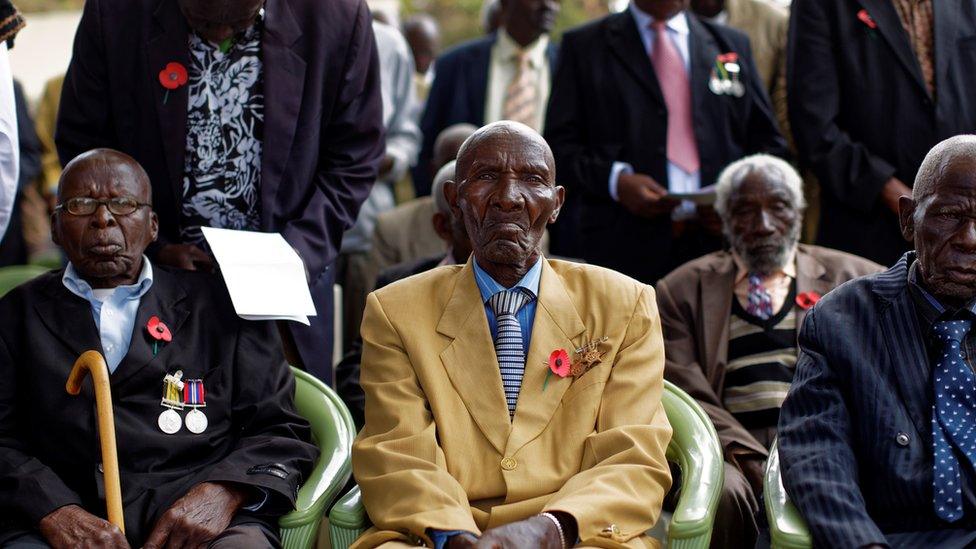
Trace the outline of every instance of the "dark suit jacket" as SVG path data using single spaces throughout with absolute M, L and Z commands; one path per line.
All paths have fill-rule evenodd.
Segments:
M 580 220 L 584 257 L 588 262 L 610 267 L 650 284 L 679 265 L 673 250 L 670 217 L 665 215 L 650 220 L 633 216 L 609 196 L 608 183 L 613 161 L 623 161 L 667 187 L 667 109 L 652 65 L 631 13 L 625 10 L 564 34 L 546 118 L 545 136 L 555 152 L 558 182 L 567 187 L 568 192 L 585 194 Z M 764 87 L 753 64 L 748 39 L 738 31 L 697 19 L 689 10 L 691 86 L 695 132 L 701 160 L 701 186 L 711 185 L 726 164 L 757 151 L 785 155 L 785 142 L 779 133 Z M 717 56 L 726 52 L 737 52 L 746 90 L 744 97 L 713 94 L 707 84 Z
M 933 451 L 931 433 L 931 366 L 923 334 L 908 287 L 908 267 L 914 259 L 914 253 L 907 254 L 889 270 L 844 284 L 823 298 L 807 316 L 799 336 L 801 351 L 792 387 L 780 414 L 779 449 L 785 487 L 809 526 L 818 547 L 859 547 L 872 543 L 895 542 L 895 533 L 918 532 L 914 547 L 932 547 L 939 530 L 951 527 L 938 519 L 933 510 Z M 965 515 L 954 527 L 973 531 L 976 526 L 976 498 L 971 467 L 962 462 Z M 898 434 L 908 435 L 908 445 L 897 443 Z
M 746 453 L 767 456 L 767 442 L 753 435 L 723 407 L 722 399 L 728 354 L 729 327 L 736 269 L 732 254 L 721 250 L 683 265 L 660 280 L 655 287 L 666 347 L 665 377 L 693 396 L 708 413 L 716 427 L 728 461 L 731 453 Z M 834 250 L 800 244 L 796 256 L 797 294 L 810 291 L 823 295 L 840 284 L 856 277 L 880 271 L 882 267 L 864 259 Z M 800 308 L 797 312 L 797 328 L 801 325 L 806 312 Z
M 454 124 L 469 123 L 479 127 L 485 124 L 484 115 L 485 111 L 491 52 L 497 37 L 493 34 L 455 46 L 438 57 L 435 64 L 436 72 L 421 121 L 423 144 L 414 173 L 414 183 L 418 196 L 429 195 L 434 173 L 429 172 L 434 142 L 441 131 Z M 555 69 L 558 48 L 550 41 L 547 53 L 552 75 Z
M 292 507 L 298 486 L 311 470 L 318 449 L 310 443 L 308 423 L 294 412 L 294 380 L 284 361 L 273 323 L 242 321 L 235 312 L 221 280 L 213 276 L 154 268 L 154 282 L 140 303 L 129 352 L 111 376 L 111 383 L 127 536 L 134 548 L 140 546 L 161 514 L 196 483 L 222 480 L 266 489 L 271 496 L 261 514 L 278 516 Z M 103 518 L 106 506 L 99 495 L 101 455 L 98 442 L 92 381 L 85 380 L 80 396 L 69 396 L 63 388 L 74 361 L 86 350 L 102 350 L 89 302 L 69 292 L 62 283 L 63 269 L 46 274 L 10 292 L 0 302 L 0 451 L 0 539 L 37 526 L 39 519 L 61 506 L 74 503 Z M 204 379 L 208 430 L 195 436 L 184 427 L 174 435 L 163 434 L 157 426 L 165 375 L 182 369 L 185 379 Z M 155 358 L 145 325 L 154 314 L 171 328 L 172 341 L 161 348 Z
M 322 275 L 337 255 L 343 232 L 351 226 L 375 179 L 384 148 L 378 64 L 369 11 L 362 0 L 267 0 L 261 49 L 265 100 L 261 184 L 261 230 L 280 232 L 299 253 L 309 270 L 319 324 L 331 318 L 331 275 Z M 164 105 L 165 89 L 159 84 L 158 73 L 173 60 L 188 66 L 188 27 L 175 0 L 90 0 L 85 4 L 63 90 L 56 133 L 59 156 L 64 164 L 80 153 L 96 147 L 111 147 L 132 155 L 149 173 L 153 186 L 154 208 L 160 218 L 160 242 L 179 242 L 179 205 L 182 199 L 188 85 L 171 91 Z M 306 367 L 332 354 L 316 342 L 327 342 L 318 329 L 311 335 L 293 331 Z
M 788 46 L 788 95 L 791 126 L 802 163 L 817 175 L 823 190 L 818 242 L 890 265 L 909 247 L 900 235 L 897 217 L 878 200 L 883 184 L 893 175 L 911 187 L 922 160 L 932 146 L 951 135 L 976 131 L 976 101 L 972 100 L 976 82 L 976 4 L 968 1 L 934 2 L 935 99 L 927 93 L 918 62 L 891 0 L 794 0 Z M 871 30 L 857 15 L 863 8 L 878 26 Z

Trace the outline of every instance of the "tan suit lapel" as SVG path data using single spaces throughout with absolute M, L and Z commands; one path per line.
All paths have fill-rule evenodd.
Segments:
M 719 370 L 723 371 L 727 361 L 727 356 L 729 333 L 729 322 L 734 294 L 735 265 L 731 253 L 725 253 L 716 259 L 711 270 L 704 271 L 701 278 L 700 295 L 701 310 L 699 311 L 705 356 L 706 373 L 711 383 L 715 385 L 715 372 Z
M 472 263 L 470 258 L 466 265 L 458 272 L 452 295 L 437 326 L 438 332 L 455 340 L 439 356 L 452 383 L 478 427 L 499 453 L 503 454 L 511 429 L 511 424 L 492 339 L 480 294 L 475 280 Z
M 828 276 L 826 268 L 805 246 L 799 245 L 797 252 L 796 260 L 797 276 L 797 295 L 811 291 L 823 296 L 833 288 L 833 283 Z M 798 307 L 796 313 L 796 332 L 798 336 L 806 315 L 809 311 Z
M 526 363 L 512 430 L 503 455 L 513 455 L 527 443 L 536 438 L 546 427 L 562 399 L 563 395 L 573 382 L 573 377 L 560 378 L 551 375 L 544 390 L 549 355 L 553 350 L 564 349 L 572 356 L 574 350 L 583 343 L 582 338 L 585 328 L 560 276 L 549 265 L 548 260 L 544 260 L 540 283 L 538 301 Z M 599 335 L 589 334 L 595 338 Z

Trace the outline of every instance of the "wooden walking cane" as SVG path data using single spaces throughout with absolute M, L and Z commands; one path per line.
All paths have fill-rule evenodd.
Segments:
M 87 371 L 91 373 L 94 387 L 104 476 L 105 492 L 109 522 L 115 524 L 124 534 L 125 530 L 123 516 L 119 468 L 118 463 L 113 410 L 108 368 L 103 357 L 99 352 L 91 350 L 83 353 L 76 361 L 69 375 L 66 385 L 67 393 L 78 396 Z

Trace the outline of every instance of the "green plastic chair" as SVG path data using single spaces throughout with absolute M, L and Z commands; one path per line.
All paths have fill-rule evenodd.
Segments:
M 351 475 L 351 446 L 356 432 L 350 413 L 336 393 L 322 382 L 308 373 L 292 367 L 292 371 L 296 379 L 295 400 L 296 410 L 310 423 L 314 441 L 320 447 L 320 455 L 311 474 L 299 490 L 294 510 L 280 518 L 279 524 L 283 549 L 309 549 L 315 546 L 321 521 L 328 507 L 339 494 Z
M 771 544 L 774 549 L 806 549 L 812 547 L 812 539 L 806 524 L 799 512 L 790 500 L 783 484 L 778 453 L 778 440 L 774 440 L 771 447 L 764 477 L 764 494 L 765 508 L 770 528 Z
M 18 286 L 50 270 L 44 266 L 34 265 L 13 265 L 15 266 L 0 267 L 0 297 L 1 297 Z
M 720 442 L 713 425 L 705 412 L 688 394 L 666 380 L 662 401 L 674 434 L 666 452 L 667 461 L 676 463 L 682 471 L 682 483 L 678 502 L 667 529 L 668 547 L 672 549 L 704 549 L 709 547 L 715 514 L 724 480 L 724 468 Z M 329 514 L 330 535 L 333 549 L 343 549 L 348 547 L 371 525 L 362 504 L 360 489 L 356 486 L 335 504 Z

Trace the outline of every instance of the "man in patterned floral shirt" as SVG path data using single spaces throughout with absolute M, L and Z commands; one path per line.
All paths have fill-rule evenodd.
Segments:
M 112 147 L 132 155 L 147 169 L 153 184 L 153 200 L 160 219 L 160 243 L 147 252 L 155 262 L 190 269 L 213 269 L 200 228 L 205 226 L 281 233 L 304 260 L 318 315 L 309 328 L 293 323 L 282 334 L 293 358 L 320 377 L 331 382 L 333 265 L 343 232 L 351 226 L 375 178 L 383 152 L 382 108 L 377 56 L 369 12 L 363 0 L 87 0 L 76 38 L 72 62 L 66 77 L 57 130 L 57 146 L 63 163 L 94 147 Z

